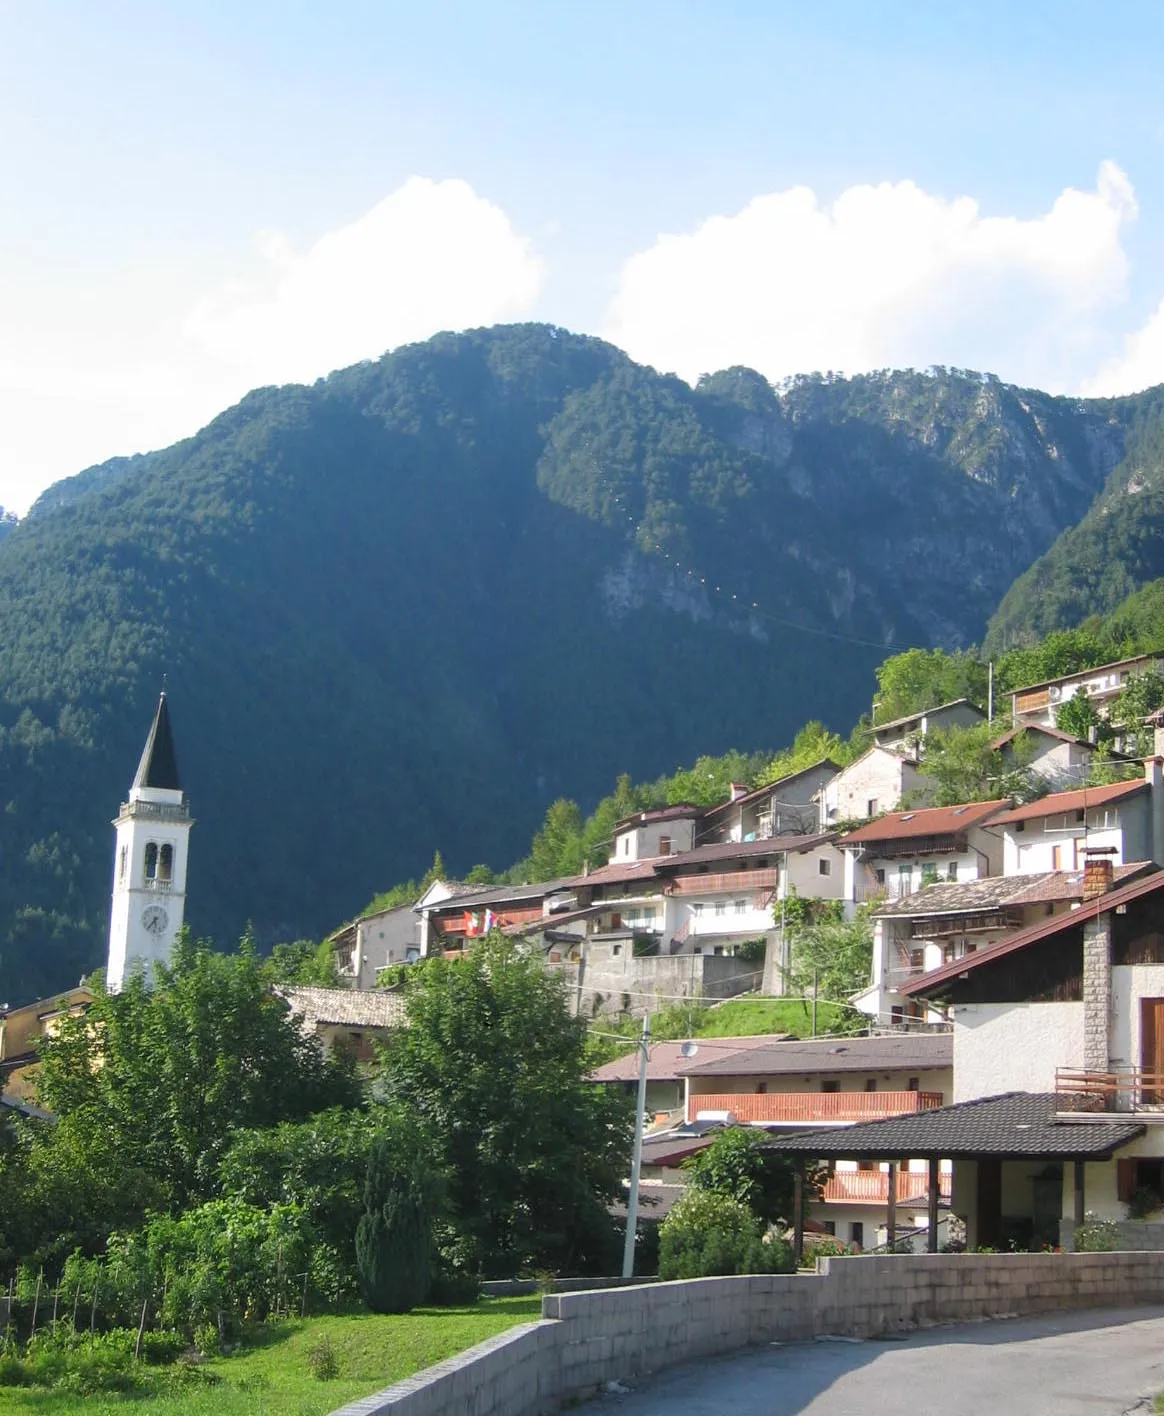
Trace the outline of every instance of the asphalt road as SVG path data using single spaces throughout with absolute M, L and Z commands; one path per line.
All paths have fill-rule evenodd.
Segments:
M 830 1341 L 770 1346 L 672 1369 L 649 1380 L 628 1395 L 607 1395 L 579 1408 L 595 1416 L 829 1416 L 1060 1416 L 1119 1416 L 1152 1412 L 1154 1395 L 1164 1390 L 1164 1308 L 1140 1308 L 985 1322 L 930 1329 L 901 1340 Z

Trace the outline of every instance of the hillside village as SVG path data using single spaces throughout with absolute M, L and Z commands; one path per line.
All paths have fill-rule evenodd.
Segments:
M 1116 749 L 1057 727 L 1055 709 L 1079 696 L 1100 717 L 1131 680 L 1161 671 L 1162 660 L 1143 655 L 1016 691 L 990 745 L 1005 768 L 1022 767 L 1023 794 L 933 806 L 935 779 L 924 770 L 933 743 L 987 723 L 984 711 L 964 698 L 875 725 L 869 746 L 844 767 L 827 758 L 707 806 L 678 803 L 639 811 L 616 822 L 606 864 L 540 883 L 479 885 L 435 878 L 415 902 L 368 913 L 337 930 L 327 941 L 342 988 L 286 983 L 275 990 L 307 1035 L 364 1063 L 408 1017 L 402 987 L 409 966 L 434 955 L 456 960 L 493 932 L 508 937 L 564 981 L 571 1010 L 598 1031 L 687 1002 L 701 1008 L 746 996 L 843 1005 L 843 1033 L 796 1040 L 782 1034 L 656 1043 L 650 1050 L 640 1215 L 658 1222 L 684 1190 L 684 1163 L 731 1125 L 765 1131 L 770 1147 L 827 1166 L 826 1178 L 799 1208 L 796 1244 L 833 1238 L 852 1248 L 1068 1245 L 1085 1218 L 1119 1222 L 1126 1245 L 1157 1242 L 1150 1216 L 1164 1195 L 1164 817 L 1164 713 L 1120 726 Z M 119 990 L 135 968 L 162 961 L 183 919 L 189 821 L 164 694 L 118 825 L 108 987 Z M 0 1067 L 6 1105 L 35 1114 L 36 1041 L 93 1002 L 87 986 L 0 1016 Z M 798 923 L 817 914 L 866 929 L 868 979 L 847 998 L 825 997 L 796 967 Z M 634 1091 L 637 1052 L 597 1068 L 593 1082 Z

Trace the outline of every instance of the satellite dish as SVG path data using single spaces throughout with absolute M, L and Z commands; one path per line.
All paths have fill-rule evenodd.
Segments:
M 680 1056 L 686 1059 L 696 1056 L 699 1050 L 698 1044 L 693 1041 L 685 1041 L 680 1048 Z

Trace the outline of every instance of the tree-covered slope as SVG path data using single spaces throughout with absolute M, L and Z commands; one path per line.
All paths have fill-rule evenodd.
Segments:
M 894 646 L 974 641 L 1012 578 L 1084 512 L 1121 453 L 1111 415 L 958 373 L 801 380 L 779 393 L 745 369 L 716 374 L 695 389 L 635 365 L 611 346 L 542 326 L 516 326 L 436 338 L 305 387 L 258 390 L 190 440 L 146 457 L 119 459 L 54 488 L 0 544 L 0 998 L 13 1001 L 63 986 L 104 959 L 113 816 L 129 782 L 163 673 L 167 673 L 182 769 L 194 813 L 188 920 L 226 944 L 251 920 L 262 943 L 320 932 L 393 880 L 421 873 L 438 845 L 452 868 L 518 858 L 548 803 L 565 794 L 591 805 L 625 768 L 647 778 L 706 752 L 780 746 L 808 716 L 845 731 L 869 700 L 874 665 Z
M 1079 523 L 1063 532 L 1050 549 L 1014 583 L 991 620 L 986 646 L 991 652 L 1082 623 L 1090 615 L 1111 613 L 1127 596 L 1164 575 L 1164 386 L 1109 404 L 1124 430 L 1123 453 L 1099 496 Z

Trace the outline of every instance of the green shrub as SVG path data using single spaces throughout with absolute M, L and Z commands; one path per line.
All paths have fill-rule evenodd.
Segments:
M 334 1347 L 328 1336 L 324 1335 L 318 1338 L 307 1351 L 307 1361 L 310 1372 L 315 1379 L 321 1381 L 334 1380 L 339 1374 L 339 1361 Z
M 766 955 L 767 941 L 763 937 L 744 941 L 736 947 L 736 956 L 746 963 L 760 964 L 764 962 Z
M 1109 1220 L 1101 1220 L 1093 1212 L 1087 1212 L 1084 1224 L 1077 1227 L 1074 1234 L 1074 1245 L 1077 1252 L 1110 1252 L 1118 1249 L 1120 1242 L 1119 1229 L 1116 1222 Z
M 692 1188 L 677 1202 L 660 1228 L 659 1276 L 664 1279 L 686 1279 L 709 1276 L 757 1273 L 792 1272 L 795 1266 L 791 1246 L 777 1236 L 766 1234 L 761 1223 L 746 1205 L 723 1194 Z

